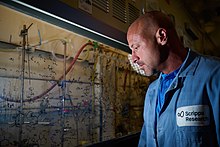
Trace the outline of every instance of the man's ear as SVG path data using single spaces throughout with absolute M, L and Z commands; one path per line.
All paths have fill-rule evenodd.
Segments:
M 163 28 L 159 28 L 156 33 L 156 37 L 158 44 L 163 45 L 165 45 L 167 42 L 167 33 L 165 29 Z

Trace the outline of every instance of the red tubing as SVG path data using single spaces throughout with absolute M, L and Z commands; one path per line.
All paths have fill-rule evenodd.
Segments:
M 68 73 L 71 69 L 77 60 L 79 56 L 82 51 L 86 46 L 91 45 L 91 46 L 94 45 L 92 42 L 87 42 L 89 43 L 84 44 L 79 50 L 72 61 L 70 65 L 66 71 L 65 73 L 68 74 Z M 23 102 L 28 102 L 36 100 L 40 98 L 46 94 L 54 88 L 58 83 L 54 83 L 52 86 L 42 93 L 30 99 L 23 100 Z M 21 101 L 19 100 L 15 100 L 4 98 L 2 99 L 5 99 L 7 101 L 19 103 Z M 62 80 L 63 76 L 64 75 L 60 76 L 59 80 Z

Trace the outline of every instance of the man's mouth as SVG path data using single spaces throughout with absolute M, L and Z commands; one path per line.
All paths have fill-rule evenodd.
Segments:
M 144 65 L 145 64 L 138 62 L 137 62 L 137 63 L 142 70 Z
M 144 70 L 144 65 L 140 65 L 140 67 L 139 65 L 140 69 Z

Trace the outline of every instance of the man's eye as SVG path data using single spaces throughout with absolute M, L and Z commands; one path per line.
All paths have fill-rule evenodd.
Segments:
M 138 47 L 133 48 L 137 51 L 138 49 Z

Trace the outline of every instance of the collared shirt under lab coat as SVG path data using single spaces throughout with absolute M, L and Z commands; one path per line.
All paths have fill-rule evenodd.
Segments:
M 179 72 L 165 94 L 165 103 L 161 110 L 158 118 L 157 119 L 157 123 L 155 123 L 155 115 L 156 99 L 157 101 L 159 83 L 161 76 L 149 86 L 145 99 L 144 114 L 144 122 L 139 142 L 139 147 L 157 147 L 155 146 L 164 147 L 200 147 L 202 146 L 207 147 L 212 146 L 210 147 L 220 146 L 220 107 L 220 60 L 216 60 L 212 58 L 200 55 L 191 50 L 190 49 L 188 55 Z

